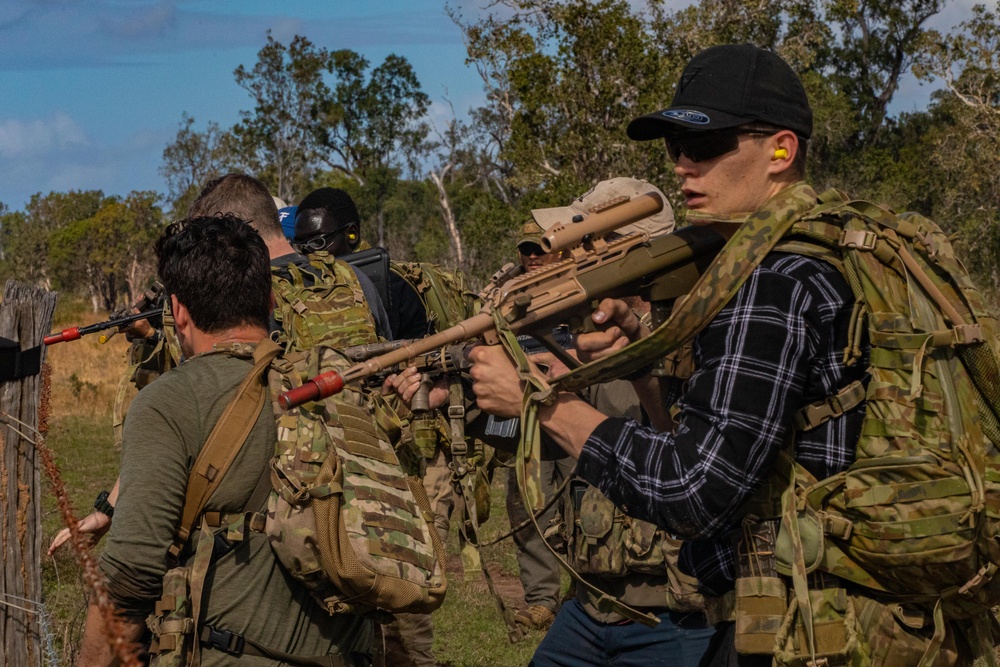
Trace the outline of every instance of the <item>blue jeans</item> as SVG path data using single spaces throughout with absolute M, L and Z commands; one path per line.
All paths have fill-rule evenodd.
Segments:
M 690 624 L 681 619 L 697 618 L 676 612 L 659 614 L 660 624 L 653 629 L 638 623 L 628 623 L 621 625 L 601 623 L 592 619 L 575 599 L 563 604 L 553 624 L 536 650 L 529 667 L 648 667 L 652 665 L 668 665 L 672 667 L 696 667 L 707 648 L 715 629 L 702 621 Z

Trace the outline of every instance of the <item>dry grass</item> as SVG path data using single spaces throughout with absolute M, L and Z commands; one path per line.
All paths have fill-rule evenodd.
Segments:
M 49 346 L 46 358 L 53 370 L 52 399 L 53 414 L 57 417 L 110 415 L 119 383 L 126 370 L 126 355 L 129 347 L 123 335 L 114 336 L 105 345 L 99 342 L 99 334 L 91 334 L 78 340 Z M 108 318 L 106 313 L 82 313 L 70 305 L 63 311 L 57 310 L 55 329 L 91 324 Z

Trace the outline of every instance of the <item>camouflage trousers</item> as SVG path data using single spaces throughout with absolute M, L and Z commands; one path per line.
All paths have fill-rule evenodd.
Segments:
M 436 663 L 433 654 L 433 622 L 430 614 L 397 614 L 393 622 L 382 627 L 385 644 L 385 666 L 390 667 L 435 667 Z M 449 530 L 450 517 L 454 508 L 454 494 L 451 482 L 451 474 L 443 451 L 439 449 L 436 453 L 435 458 L 428 462 L 423 482 L 434 516 L 434 524 L 445 543 Z
M 557 612 L 560 604 L 561 568 L 558 561 L 546 546 L 543 538 L 531 523 L 526 527 L 514 534 L 513 538 L 518 549 L 516 554 L 520 572 L 520 577 L 525 593 L 525 606 L 538 605 Z M 568 458 L 541 462 L 541 477 L 542 491 L 547 502 L 563 481 L 573 471 L 575 460 Z M 513 470 L 508 473 L 506 504 L 509 520 L 513 528 L 529 518 L 521 497 Z M 543 531 L 560 520 L 559 501 L 553 506 L 538 518 L 538 525 Z M 556 544 L 551 537 L 550 544 Z

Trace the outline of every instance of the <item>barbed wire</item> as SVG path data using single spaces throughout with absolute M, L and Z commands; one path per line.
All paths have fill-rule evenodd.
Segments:
M 5 593 L 0 601 L 0 605 L 10 607 L 21 611 L 27 614 L 38 616 L 39 633 L 42 641 L 42 664 L 48 667 L 59 667 L 59 662 L 54 643 L 54 637 L 51 631 L 51 616 L 44 602 L 39 601 L 11 594 Z M 20 604 L 16 604 L 8 600 L 16 600 Z
M 50 413 L 51 379 L 51 367 L 46 362 L 41 369 L 41 392 L 38 416 L 38 429 L 6 413 L 0 412 L 0 423 L 33 444 L 41 459 L 43 469 L 48 477 L 64 523 L 70 532 L 72 548 L 83 571 L 84 580 L 91 590 L 91 603 L 97 607 L 103 618 L 105 633 L 111 648 L 124 667 L 143 667 L 139 658 L 140 647 L 126 640 L 123 622 L 111 601 L 107 591 L 105 580 L 89 548 L 89 539 L 78 530 L 78 520 L 73 512 L 66 488 L 51 450 L 45 441 Z M 35 434 L 30 437 L 25 431 Z

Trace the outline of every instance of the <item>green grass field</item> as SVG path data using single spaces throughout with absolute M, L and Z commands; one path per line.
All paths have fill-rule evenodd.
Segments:
M 113 443 L 111 415 L 117 384 L 125 368 L 125 341 L 118 336 L 106 345 L 100 345 L 94 335 L 79 341 L 53 346 L 48 353 L 53 372 L 52 414 L 47 442 L 55 454 L 77 517 L 86 516 L 98 491 L 112 486 L 118 470 L 118 456 Z M 457 559 L 458 547 L 454 525 L 449 540 L 449 590 L 443 607 L 434 614 L 435 652 L 438 663 L 449 667 L 526 666 L 542 633 L 534 633 L 518 644 L 511 644 L 493 599 L 482 581 L 465 582 Z M 51 558 L 43 557 L 43 585 L 50 632 L 54 638 L 59 664 L 64 667 L 74 664 L 86 607 L 87 593 L 71 548 L 64 547 Z M 508 604 L 515 605 L 522 601 L 512 541 L 507 541 L 484 550 L 483 558 Z M 492 517 L 483 528 L 485 539 L 508 529 L 503 500 L 503 472 L 493 483 Z M 54 498 L 46 486 L 43 492 L 45 544 L 63 526 Z M 98 320 L 74 308 L 57 310 L 57 328 Z

